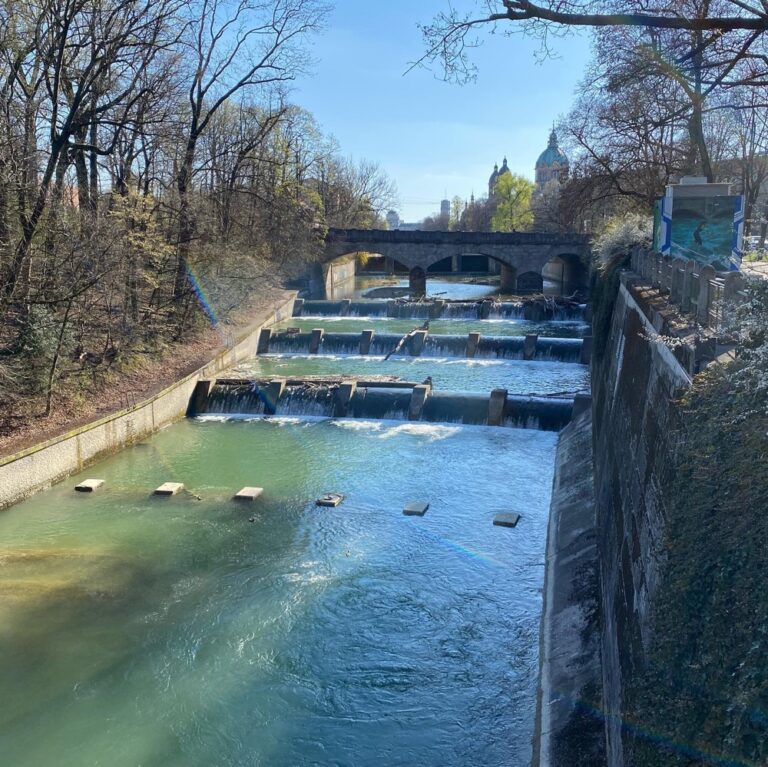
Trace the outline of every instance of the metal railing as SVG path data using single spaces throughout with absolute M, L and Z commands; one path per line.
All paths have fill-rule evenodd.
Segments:
M 729 301 L 744 300 L 744 277 L 739 271 L 718 272 L 710 265 L 706 265 L 690 260 L 666 256 L 637 247 L 633 249 L 631 256 L 632 269 L 652 286 L 667 294 L 669 303 L 679 307 L 682 313 L 693 317 L 699 325 L 717 330 L 722 326 L 724 305 Z

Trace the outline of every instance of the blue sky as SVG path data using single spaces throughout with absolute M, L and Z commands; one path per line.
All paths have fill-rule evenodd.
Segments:
M 337 0 L 326 31 L 314 41 L 313 54 L 317 60 L 313 75 L 301 79 L 296 85 L 292 100 L 311 111 L 326 133 L 336 136 L 345 155 L 377 161 L 397 183 L 400 200 L 399 211 L 405 221 L 417 221 L 437 210 L 443 195 L 467 197 L 484 194 L 493 165 L 506 155 L 513 171 L 532 178 L 537 155 L 545 148 L 552 122 L 567 111 L 589 56 L 589 42 L 586 36 L 556 40 L 553 46 L 559 57 L 536 63 L 537 41 L 518 36 L 492 36 L 473 54 L 479 70 L 477 82 L 463 86 L 443 82 L 430 72 L 419 70 L 404 74 L 409 64 L 424 52 L 417 22 L 429 22 L 436 12 L 447 6 L 448 0 Z

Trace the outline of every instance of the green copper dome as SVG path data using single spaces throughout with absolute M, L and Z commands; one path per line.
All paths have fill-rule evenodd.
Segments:
M 556 164 L 563 166 L 568 166 L 568 159 L 564 153 L 559 149 L 555 130 L 553 129 L 550 135 L 548 146 L 540 155 L 536 163 L 536 167 L 550 167 Z

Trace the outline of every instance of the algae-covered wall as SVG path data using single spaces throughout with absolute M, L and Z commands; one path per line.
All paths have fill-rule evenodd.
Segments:
M 678 411 L 672 401 L 691 381 L 668 347 L 656 341 L 656 334 L 633 295 L 631 275 L 624 273 L 616 296 L 610 326 L 601 339 L 602 346 L 594 358 L 592 368 L 596 521 L 601 601 L 603 700 L 609 766 L 623 766 L 622 722 L 626 682 L 641 671 L 651 638 L 651 606 L 663 560 L 662 540 L 668 504 L 663 492 L 673 460 L 674 442 L 670 437 Z

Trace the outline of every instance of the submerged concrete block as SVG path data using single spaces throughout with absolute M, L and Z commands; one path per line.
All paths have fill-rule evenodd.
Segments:
M 175 495 L 184 490 L 184 484 L 176 482 L 165 482 L 154 491 L 154 495 L 167 496 Z
M 488 319 L 490 315 L 493 304 L 493 302 L 485 300 L 479 303 L 478 312 L 479 319 Z
M 333 492 L 324 494 L 316 500 L 316 505 L 322 507 L 336 507 L 341 504 L 344 499 L 344 494 Z
M 257 346 L 257 354 L 264 354 L 268 353 L 272 334 L 272 330 L 269 328 L 262 328 L 259 335 Z
M 263 492 L 263 488 L 252 486 L 246 486 L 236 493 L 233 499 L 247 501 L 255 501 Z
M 309 353 L 312 354 L 317 354 L 324 335 L 324 329 L 317 328 L 312 330 Z
M 538 334 L 526 334 L 524 339 L 523 350 L 523 358 L 526 360 L 533 360 L 536 355 L 536 349 L 538 338 Z
M 501 426 L 503 422 L 506 405 L 508 391 L 505 389 L 493 389 L 490 395 L 487 424 L 490 426 Z
M 520 515 L 513 512 L 507 513 L 500 513 L 495 516 L 493 521 L 493 525 L 498 526 L 513 528 L 516 526 L 520 519 Z
M 480 340 L 481 334 L 477 332 L 470 332 L 468 335 L 466 347 L 466 358 L 474 358 L 476 354 L 478 345 Z
M 370 353 L 370 349 L 374 334 L 375 331 L 372 329 L 362 330 L 360 341 L 359 350 L 359 355 L 367 355 Z
M 403 509 L 403 514 L 410 516 L 423 516 L 429 508 L 429 502 L 409 502 Z
M 104 484 L 104 480 L 100 479 L 87 479 L 75 486 L 75 490 L 79 492 L 93 492 L 100 488 Z
M 298 298 L 294 302 L 292 316 L 296 317 L 300 317 L 302 315 L 304 304 L 304 299 Z
M 343 381 L 339 386 L 335 393 L 334 412 L 334 417 L 346 417 L 349 404 L 356 391 L 357 385 L 357 381 Z
M 415 421 L 420 420 L 423 409 L 431 390 L 431 386 L 425 384 L 421 384 L 413 387 L 412 393 L 409 406 L 409 421 Z
M 348 316 L 350 311 L 351 299 L 344 299 L 341 301 L 340 312 L 339 312 L 341 316 Z
M 409 341 L 409 348 L 411 356 L 421 356 L 428 333 L 426 330 L 418 330 L 414 331 Z

